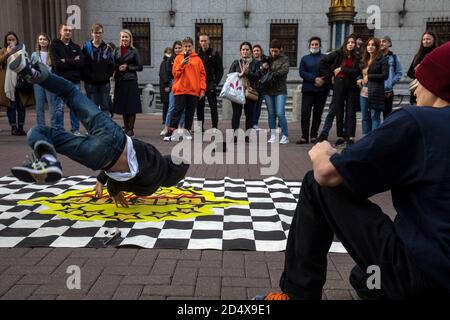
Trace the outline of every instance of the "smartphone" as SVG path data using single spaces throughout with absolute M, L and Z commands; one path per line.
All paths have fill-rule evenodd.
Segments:
M 190 55 L 188 52 L 185 52 L 184 57 L 186 59 L 188 59 Z

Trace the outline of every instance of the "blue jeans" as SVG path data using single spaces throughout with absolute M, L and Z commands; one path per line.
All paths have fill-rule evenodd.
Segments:
M 57 95 L 55 95 L 53 100 L 54 112 L 52 115 L 51 123 L 52 127 L 60 130 L 64 130 L 64 108 L 65 104 L 63 98 Z M 70 115 L 71 128 L 71 132 L 74 133 L 80 130 L 80 125 L 79 120 L 71 108 Z M 80 84 L 71 83 L 76 89 L 80 90 Z
M 381 116 L 381 111 L 372 109 L 369 108 L 368 100 L 369 99 L 364 97 L 360 96 L 360 101 L 362 117 L 362 126 L 363 134 L 365 135 L 376 129 L 380 127 L 381 123 L 380 114 Z
M 17 101 L 12 101 L 11 100 L 10 105 L 7 109 L 7 115 L 9 123 L 11 127 L 16 126 L 23 127 L 25 120 L 26 114 L 26 110 L 21 101 L 18 93 L 16 91 L 15 96 L 15 100 Z
M 35 84 L 33 87 L 34 87 L 35 100 L 36 106 L 36 121 L 37 125 L 40 125 L 45 126 L 45 104 L 47 101 L 48 105 L 50 114 L 52 116 L 54 112 L 53 101 L 54 103 L 54 95 L 49 91 L 44 89 L 40 86 Z
M 254 127 L 259 125 L 259 121 L 261 114 L 262 108 L 262 104 L 264 100 L 264 97 L 261 93 L 259 96 L 258 102 L 257 100 L 253 114 L 252 121 L 252 126 Z
M 87 97 L 93 101 L 96 105 L 100 107 L 101 110 L 107 114 L 109 114 L 110 107 L 109 102 L 110 89 L 110 85 L 109 83 L 102 85 L 95 85 L 89 84 L 85 82 L 85 88 Z
M 174 111 L 175 105 L 175 97 L 172 90 L 173 81 L 172 80 L 170 87 L 169 102 L 169 106 L 166 118 L 165 124 L 167 127 L 171 127 L 171 121 L 172 115 Z M 185 120 L 185 112 L 183 112 L 180 119 L 179 126 L 180 128 L 184 128 Z
M 73 112 L 87 129 L 90 136 L 77 136 L 59 129 L 42 126 L 37 126 L 30 130 L 28 134 L 28 144 L 34 149 L 37 156 L 41 156 L 44 152 L 55 154 L 57 153 L 62 154 L 79 163 L 93 170 L 101 170 L 118 159 L 122 152 L 126 141 L 126 137 L 121 127 L 111 120 L 109 116 L 102 112 L 92 101 L 82 94 L 76 85 L 50 72 L 47 78 L 43 79 L 38 79 L 39 85 L 65 100 Z
M 362 132 L 364 136 L 372 131 L 372 125 L 371 112 L 369 109 L 368 100 L 369 99 L 362 96 L 360 96 L 360 103 L 362 119 Z
M 286 118 L 285 113 L 285 106 L 287 98 L 287 95 L 272 95 L 274 96 L 265 95 L 264 98 L 266 102 L 268 108 L 269 118 L 269 126 L 271 130 L 276 130 L 276 119 L 278 118 L 281 128 L 282 132 L 282 136 L 288 137 L 288 127 Z

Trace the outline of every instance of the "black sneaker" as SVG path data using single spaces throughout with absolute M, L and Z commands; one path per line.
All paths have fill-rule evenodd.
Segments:
M 341 146 L 341 145 L 345 144 L 345 140 L 341 138 L 339 138 L 335 143 L 335 147 Z
M 52 162 L 44 158 L 42 158 L 26 165 L 15 167 L 11 169 L 13 175 L 18 179 L 25 182 L 30 183 L 54 183 L 58 181 L 62 178 L 62 168 L 60 162 Z

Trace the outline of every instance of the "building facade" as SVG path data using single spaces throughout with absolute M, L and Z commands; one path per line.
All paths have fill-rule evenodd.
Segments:
M 442 40 L 450 40 L 450 0 L 266 0 L 77 0 L 6 0 L 7 16 L 22 16 L 22 21 L 8 22 L 8 17 L 1 18 L 1 32 L 16 28 L 29 42 L 41 29 L 56 36 L 54 29 L 59 22 L 69 15 L 63 10 L 73 3 L 81 7 L 81 30 L 76 31 L 75 38 L 80 44 L 89 37 L 90 25 L 97 21 L 105 26 L 105 41 L 118 43 L 119 30 L 125 27 L 131 29 L 136 37 L 135 41 L 143 56 L 145 63 L 144 71 L 140 73 L 140 83 L 158 83 L 159 64 L 162 59 L 164 48 L 172 46 L 173 41 L 189 36 L 193 38 L 202 30 L 211 35 L 213 47 L 223 53 L 225 74 L 233 60 L 239 56 L 239 44 L 244 41 L 249 41 L 253 44 L 260 43 L 267 53 L 271 38 L 280 38 L 284 44 L 284 49 L 290 58 L 292 67 L 288 79 L 293 82 L 299 82 L 298 65 L 301 57 L 308 53 L 307 42 L 312 35 L 322 37 L 324 51 L 336 47 L 346 34 L 353 32 L 361 33 L 364 37 L 390 35 L 394 45 L 392 49 L 399 57 L 404 68 L 408 67 L 420 43 L 420 36 L 428 28 L 438 32 Z M 366 26 L 367 18 L 375 17 L 379 7 L 379 21 L 372 21 L 381 28 L 372 30 Z M 340 21 L 339 11 L 348 11 L 344 21 Z

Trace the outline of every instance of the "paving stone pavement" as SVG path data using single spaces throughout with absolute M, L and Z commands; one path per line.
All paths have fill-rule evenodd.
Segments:
M 263 252 L 191 250 L 164 250 L 127 248 L 87 249 L 42 248 L 26 249 L 0 249 L 0 299 L 5 300 L 17 299 L 42 300 L 96 299 L 101 300 L 181 300 L 244 300 L 269 291 L 279 290 L 278 283 L 283 267 L 284 253 L 280 252 L 272 253 Z M 332 300 L 353 300 L 357 298 L 348 281 L 349 272 L 354 265 L 352 258 L 346 254 L 329 254 L 327 280 L 322 298 Z M 311 167 L 307 152 L 311 146 L 298 146 L 293 143 L 300 137 L 299 123 L 290 123 L 291 145 L 280 147 L 280 169 L 276 176 L 289 180 L 300 180 Z M 30 151 L 24 137 L 11 137 L 5 112 L 0 110 L 0 161 L 3 165 L 0 169 L 0 176 L 10 175 L 9 168 L 20 163 Z M 258 165 L 192 165 L 188 173 L 189 177 L 203 177 L 212 179 L 225 177 L 252 179 L 262 178 Z M 168 154 L 174 145 L 162 142 L 158 134 L 162 130 L 161 117 L 157 115 L 139 115 L 135 131 L 138 139 L 154 144 L 163 154 Z M 65 176 L 76 175 L 94 175 L 95 173 L 65 157 L 61 157 Z M 67 283 L 69 276 L 67 268 L 74 265 L 81 268 L 81 290 L 68 290 Z M 392 219 L 395 215 L 389 193 L 372 198 Z M 26 129 L 30 128 L 35 120 L 34 110 L 28 109 Z M 222 129 L 231 127 L 230 122 L 225 120 Z M 116 116 L 115 120 L 122 125 L 120 117 Z M 66 129 L 69 125 L 66 112 Z

